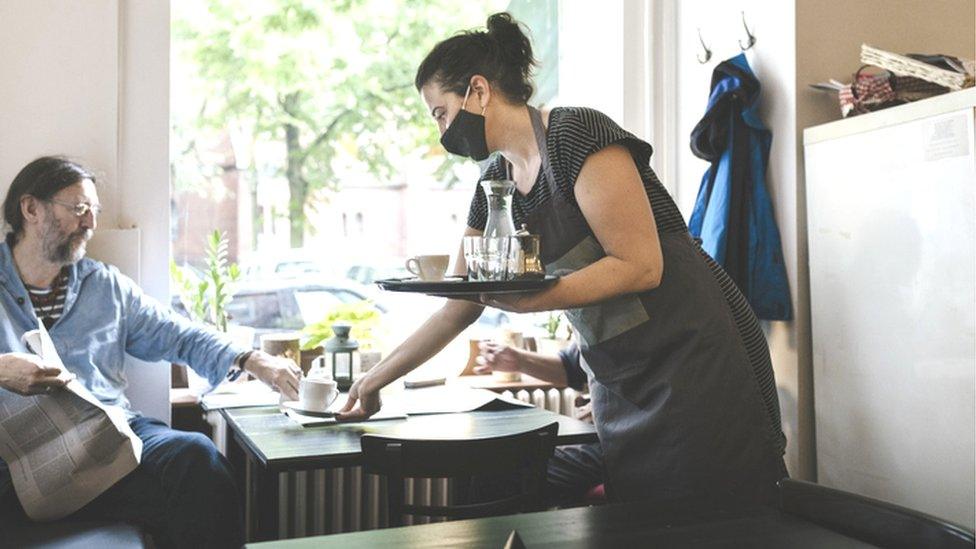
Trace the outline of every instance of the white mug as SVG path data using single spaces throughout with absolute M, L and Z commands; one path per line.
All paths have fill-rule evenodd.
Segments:
M 336 381 L 330 378 L 324 377 L 305 377 L 300 380 L 299 389 L 299 401 L 302 409 L 319 412 L 325 412 L 335 401 L 339 395 Z
M 445 273 L 448 267 L 450 255 L 419 255 L 407 259 L 405 265 L 406 269 L 423 281 L 439 281 L 444 279 Z

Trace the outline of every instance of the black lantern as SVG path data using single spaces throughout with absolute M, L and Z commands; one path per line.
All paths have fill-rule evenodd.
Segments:
M 347 324 L 335 324 L 331 327 L 335 335 L 324 343 L 326 367 L 331 367 L 333 379 L 335 380 L 340 391 L 347 391 L 352 385 L 354 372 L 359 371 L 359 346 L 356 341 L 349 338 L 351 326 Z

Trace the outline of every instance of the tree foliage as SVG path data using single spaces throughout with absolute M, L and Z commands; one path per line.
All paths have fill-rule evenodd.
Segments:
M 423 156 L 439 159 L 443 175 L 450 160 L 439 147 L 437 131 L 412 84 L 416 67 L 433 45 L 458 30 L 482 25 L 488 14 L 505 6 L 500 1 L 452 2 L 445 0 L 196 0 L 173 3 L 175 63 L 186 64 L 185 78 L 177 81 L 192 88 L 195 99 L 180 113 L 174 113 L 174 153 L 199 158 L 199 132 L 236 131 L 254 146 L 250 162 L 236 149 L 238 159 L 254 178 L 271 178 L 288 186 L 292 247 L 301 246 L 306 224 L 305 213 L 316 189 L 337 190 L 344 183 L 337 169 L 337 160 L 362 166 L 363 172 L 382 181 L 393 179 L 403 158 Z M 257 150 L 274 151 L 261 157 Z

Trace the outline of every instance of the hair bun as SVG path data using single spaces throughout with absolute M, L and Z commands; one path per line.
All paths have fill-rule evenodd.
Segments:
M 484 77 L 511 101 L 524 104 L 531 98 L 534 90 L 530 73 L 536 64 L 529 39 L 519 23 L 510 14 L 502 12 L 491 15 L 487 20 L 486 29 L 474 29 L 458 33 L 438 43 L 427 55 L 418 68 L 414 81 L 418 91 L 430 82 L 436 82 L 443 90 L 463 97 L 468 91 L 472 76 L 476 74 Z
M 519 24 L 508 12 L 494 13 L 487 20 L 486 26 L 488 34 L 498 46 L 498 50 L 503 60 L 516 66 L 524 76 L 528 76 L 531 69 L 535 62 L 532 52 L 531 43 Z
M 500 12 L 491 15 L 488 17 L 486 25 L 489 33 L 496 34 L 502 34 L 516 32 L 522 34 L 518 24 L 510 14 L 506 12 Z

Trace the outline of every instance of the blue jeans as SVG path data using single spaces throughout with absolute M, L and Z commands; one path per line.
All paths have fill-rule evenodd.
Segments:
M 145 528 L 159 547 L 241 547 L 244 541 L 243 520 L 238 491 L 228 462 L 217 450 L 211 441 L 201 434 L 173 430 L 157 419 L 138 417 L 129 421 L 133 430 L 144 442 L 141 463 L 136 469 L 84 507 L 64 520 L 117 520 L 137 524 Z M 29 520 L 22 509 L 10 483 L 9 471 L 4 467 L 0 472 L 0 527 L 21 524 Z

